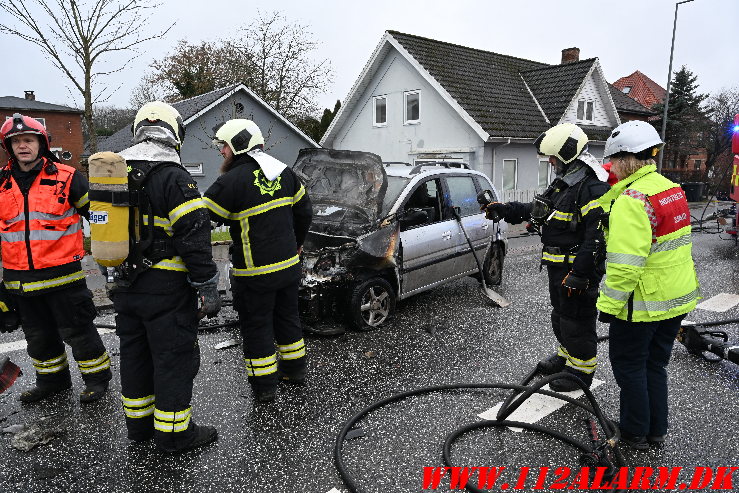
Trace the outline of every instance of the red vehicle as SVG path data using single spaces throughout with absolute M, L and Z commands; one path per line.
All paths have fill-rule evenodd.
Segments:
M 739 114 L 736 114 L 734 120 L 734 124 L 732 128 L 732 151 L 734 155 L 733 160 L 733 168 L 731 180 L 730 198 L 739 203 Z M 727 233 L 732 234 L 736 239 L 739 228 L 739 208 L 737 208 L 732 226 L 726 230 Z

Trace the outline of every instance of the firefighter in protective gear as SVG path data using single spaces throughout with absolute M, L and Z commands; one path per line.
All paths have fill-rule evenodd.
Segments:
M 96 311 L 80 263 L 84 255 L 81 216 L 87 217 L 89 204 L 87 179 L 73 167 L 60 163 L 50 149 L 48 135 L 43 125 L 35 119 L 15 113 L 0 128 L 0 142 L 10 157 L 9 161 L 0 172 L 0 235 L 5 287 L 16 304 L 27 343 L 27 349 L 36 370 L 36 387 L 20 394 L 19 399 L 27 403 L 37 401 L 71 387 L 71 377 L 64 343 L 69 344 L 85 384 L 80 400 L 84 403 L 94 402 L 106 393 L 111 376 L 110 358 L 94 325 Z
M 630 121 L 614 129 L 606 143 L 604 155 L 613 162 L 612 170 L 620 180 L 599 200 L 608 217 L 605 227 L 607 250 L 606 278 L 597 302 L 601 321 L 610 322 L 609 354 L 614 375 L 620 388 L 620 428 L 623 441 L 637 449 L 646 449 L 651 444 L 658 446 L 664 441 L 668 426 L 667 375 L 666 370 L 673 344 L 682 319 L 695 307 L 699 296 L 699 287 L 692 257 L 690 213 L 684 192 L 679 186 L 657 173 L 653 159 L 663 144 L 655 129 L 646 122 Z
M 588 139 L 584 132 L 574 124 L 566 123 L 553 127 L 540 135 L 535 142 L 538 152 L 549 157 L 549 161 L 554 167 L 556 178 L 542 195 L 537 195 L 532 203 L 509 202 L 489 204 L 485 209 L 496 212 L 508 222 L 514 224 L 531 221 L 540 227 L 543 246 L 541 265 L 546 266 L 549 282 L 549 290 L 552 307 L 551 320 L 554 333 L 559 345 L 557 354 L 539 363 L 540 370 L 547 375 L 564 370 L 577 376 L 587 385 L 591 384 L 597 361 L 596 309 L 595 303 L 602 274 L 602 261 L 597 260 L 597 253 L 603 249 L 602 233 L 599 227 L 602 209 L 596 200 L 608 190 L 607 173 L 596 159 L 587 152 Z M 580 388 L 575 381 L 563 378 L 552 381 L 550 387 L 556 391 L 572 391 Z
M 298 311 L 298 287 L 301 275 L 299 255 L 312 218 L 312 207 L 305 189 L 292 169 L 263 152 L 264 137 L 255 122 L 236 118 L 216 127 L 214 143 L 224 157 L 221 176 L 203 195 L 213 221 L 228 224 L 233 242 L 231 249 L 234 307 L 239 314 L 248 379 L 258 403 L 274 400 L 278 381 L 294 384 L 303 384 L 306 372 L 305 346 Z
M 129 440 L 144 441 L 153 438 L 158 449 L 168 452 L 180 452 L 207 444 L 218 438 L 215 427 L 195 425 L 191 404 L 193 381 L 199 369 L 200 357 L 197 335 L 199 313 L 198 298 L 201 302 L 200 315 L 214 316 L 221 308 L 217 289 L 218 269 L 212 258 L 209 217 L 195 182 L 181 164 L 179 151 L 185 131 L 181 117 L 174 107 L 162 102 L 150 102 L 141 107 L 136 116 L 133 127 L 133 146 L 120 152 L 129 167 L 129 189 L 138 189 L 138 211 L 132 208 L 132 224 L 139 223 L 146 234 L 133 234 L 129 257 L 116 271 L 116 285 L 110 293 L 116 312 L 117 333 L 120 338 L 122 400 Z

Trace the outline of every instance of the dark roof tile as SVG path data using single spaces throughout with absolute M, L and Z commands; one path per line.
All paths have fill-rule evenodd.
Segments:
M 12 96 L 0 96 L 0 108 L 21 111 L 38 111 L 57 112 L 76 113 L 80 114 L 84 113 L 83 110 L 66 106 L 54 104 Z
M 410 54 L 418 62 L 485 131 L 494 137 L 535 137 L 549 126 L 528 91 L 520 73 L 549 65 L 542 63 L 406 34 L 395 31 L 388 31 Z

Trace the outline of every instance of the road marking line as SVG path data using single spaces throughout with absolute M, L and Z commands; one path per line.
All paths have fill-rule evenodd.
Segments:
M 696 306 L 696 308 L 711 311 L 720 312 L 724 312 L 739 304 L 739 295 L 730 293 L 721 293 L 702 302 Z
M 27 345 L 25 339 L 8 343 L 0 344 L 0 353 L 5 353 L 25 349 Z M 104 335 L 104 334 L 113 333 L 114 331 L 113 329 L 101 328 L 97 329 L 99 334 Z
M 335 488 L 333 488 L 326 493 L 342 493 L 341 491 Z
M 557 398 L 541 394 L 533 394 L 517 409 L 506 419 L 513 421 L 518 421 L 528 423 L 535 423 L 568 403 Z M 482 419 L 491 420 L 496 419 L 497 412 L 503 403 L 499 402 L 497 405 L 477 415 Z M 578 398 L 585 393 L 581 390 L 570 392 L 563 392 L 563 394 L 573 398 Z M 591 391 L 604 383 L 604 381 L 594 378 L 591 387 Z M 510 430 L 517 432 L 523 431 L 523 428 L 509 427 Z M 548 384 L 541 388 L 545 390 L 550 390 Z

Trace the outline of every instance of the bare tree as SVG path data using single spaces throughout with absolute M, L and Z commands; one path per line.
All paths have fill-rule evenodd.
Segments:
M 293 121 L 303 117 L 317 113 L 316 96 L 324 92 L 326 87 L 332 81 L 332 71 L 328 60 L 314 61 L 311 56 L 318 46 L 307 26 L 289 22 L 279 11 L 266 14 L 259 12 L 259 18 L 244 29 L 243 35 L 233 41 L 233 46 L 241 52 L 243 59 L 252 64 L 252 75 L 246 82 L 252 90 L 285 116 Z
M 3 0 L 0 7 L 11 16 L 0 23 L 0 32 L 17 36 L 40 47 L 49 60 L 71 81 L 73 86 L 84 97 L 84 117 L 87 128 L 94 128 L 93 105 L 107 100 L 113 91 L 101 90 L 93 94 L 93 87 L 98 77 L 122 71 L 137 54 L 136 47 L 146 41 L 164 36 L 173 25 L 155 35 L 144 35 L 149 17 L 148 10 L 158 5 L 146 0 L 96 0 L 86 3 L 75 0 Z M 102 58 L 119 52 L 132 52 L 133 56 L 115 69 L 99 69 Z M 89 146 L 93 153 L 97 151 L 97 138 L 95 132 L 90 132 Z
M 205 42 L 198 44 L 191 44 L 184 40 L 180 40 L 172 53 L 159 60 L 155 60 L 150 66 L 155 70 L 147 79 L 150 83 L 159 84 L 166 88 L 167 94 L 166 99 L 171 102 L 190 98 L 237 82 L 249 80 L 253 71 L 252 64 L 241 54 L 234 47 L 231 41 Z
M 136 110 L 148 102 L 155 101 L 169 101 L 167 95 L 167 89 L 161 84 L 153 82 L 151 77 L 144 77 L 134 89 L 131 94 L 129 101 L 130 106 Z
M 706 171 L 710 170 L 718 158 L 730 149 L 734 116 L 739 113 L 739 87 L 722 89 L 708 98 L 704 106 L 707 115 L 702 132 L 702 143 L 706 149 Z

